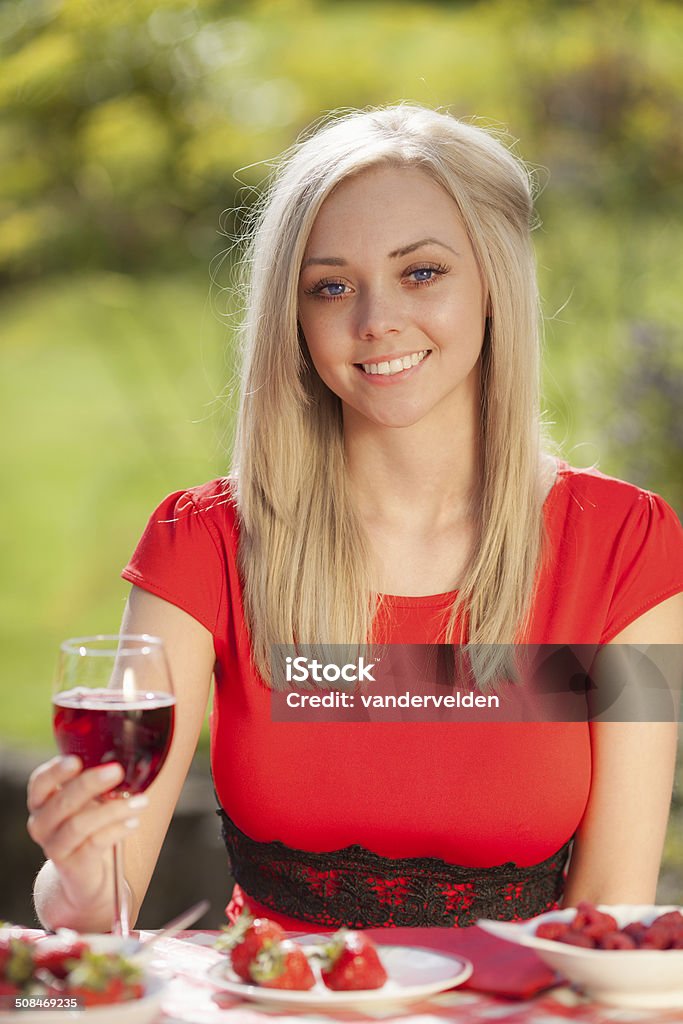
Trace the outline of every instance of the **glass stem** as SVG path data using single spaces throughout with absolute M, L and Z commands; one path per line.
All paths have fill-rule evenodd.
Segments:
M 124 872 L 123 841 L 119 841 L 114 844 L 113 853 L 114 895 L 114 919 L 111 933 L 127 938 L 130 933 L 130 911 L 128 895 L 128 888 L 125 881 Z

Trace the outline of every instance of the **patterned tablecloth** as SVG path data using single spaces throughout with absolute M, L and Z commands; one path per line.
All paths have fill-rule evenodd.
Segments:
M 404 1009 L 384 1007 L 366 1011 L 282 1011 L 266 1005 L 246 1002 L 218 989 L 207 975 L 208 968 L 223 957 L 211 948 L 217 933 L 195 931 L 183 933 L 179 938 L 159 941 L 157 958 L 173 975 L 163 1002 L 161 1021 L 165 1024 L 261 1024 L 269 1020 L 273 1024 L 316 1023 L 374 1021 L 384 1024 L 443 1024 L 450 1021 L 460 1024 L 496 1024 L 564 1024 L 568 1021 L 591 1024 L 670 1024 L 683 1022 L 683 1010 L 661 1012 L 610 1008 L 588 1001 L 566 986 L 556 986 L 529 998 L 505 998 L 463 988 L 446 992 Z M 392 929 L 391 933 L 371 933 L 380 941 L 433 948 L 441 951 L 462 952 L 461 948 L 453 949 L 452 931 L 436 929 Z

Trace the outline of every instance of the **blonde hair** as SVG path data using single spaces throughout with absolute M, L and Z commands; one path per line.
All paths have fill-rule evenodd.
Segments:
M 246 613 L 257 668 L 269 682 L 271 644 L 368 643 L 379 600 L 371 591 L 367 542 L 359 515 L 350 498 L 345 467 L 340 399 L 323 384 L 313 367 L 297 322 L 298 278 L 309 234 L 323 201 L 342 180 L 377 165 L 419 167 L 444 188 L 457 204 L 489 295 L 490 314 L 481 367 L 481 476 L 478 541 L 453 603 L 447 630 L 447 642 L 479 645 L 491 652 L 520 638 L 528 618 L 541 551 L 543 488 L 541 480 L 538 344 L 539 318 L 535 265 L 530 239 L 533 188 L 526 168 L 493 134 L 444 114 L 410 104 L 338 114 L 285 154 L 258 211 L 247 256 L 246 310 L 240 337 L 243 356 L 240 405 L 234 454 L 235 493 L 241 520 L 239 555 Z M 496 669 L 494 652 L 479 665 L 478 682 L 486 682 Z

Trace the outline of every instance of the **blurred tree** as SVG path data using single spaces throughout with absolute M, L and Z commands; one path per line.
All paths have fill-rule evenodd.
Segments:
M 503 119 L 524 139 L 524 150 L 553 172 L 553 196 L 561 203 L 570 197 L 616 208 L 635 201 L 645 210 L 680 201 L 683 184 L 683 76 L 678 43 L 683 36 L 683 8 L 666 0 L 625 0 L 570 3 L 553 0 L 483 0 L 453 4 L 384 2 L 331 5 L 314 0 L 255 0 L 251 3 L 220 0 L 109 0 L 13 0 L 0 5 L 0 162 L 0 274 L 15 280 L 69 267 L 100 265 L 119 270 L 185 266 L 212 251 L 218 210 L 250 200 L 249 187 L 267 175 L 269 158 L 286 147 L 304 126 L 330 108 L 411 99 L 450 106 L 455 114 Z
M 628 345 L 630 357 L 616 374 L 614 394 L 607 428 L 611 443 L 622 452 L 623 472 L 628 479 L 654 491 L 666 491 L 670 501 L 683 510 L 683 347 L 676 344 L 670 328 L 652 321 L 639 321 L 631 324 Z

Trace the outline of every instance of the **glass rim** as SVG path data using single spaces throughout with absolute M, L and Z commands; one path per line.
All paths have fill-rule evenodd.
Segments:
M 60 643 L 60 651 L 64 654 L 101 657 L 117 657 L 121 656 L 146 653 L 146 649 L 155 649 L 165 652 L 163 638 L 148 634 L 123 633 L 117 634 L 103 634 L 68 638 Z

